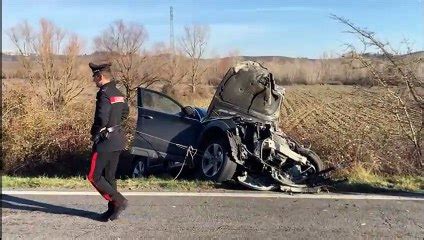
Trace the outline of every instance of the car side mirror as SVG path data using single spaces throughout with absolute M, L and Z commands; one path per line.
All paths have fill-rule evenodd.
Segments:
M 186 106 L 182 108 L 182 110 L 184 114 L 184 115 L 194 117 L 195 115 L 195 109 L 193 107 L 189 106 Z

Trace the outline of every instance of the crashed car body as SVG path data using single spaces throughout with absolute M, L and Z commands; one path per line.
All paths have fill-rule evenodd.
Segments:
M 276 85 L 271 73 L 257 62 L 247 61 L 230 68 L 219 85 L 208 109 L 185 107 L 166 95 L 152 90 L 142 88 L 138 88 L 138 114 L 137 127 L 131 153 L 137 157 L 133 165 L 133 176 L 142 175 L 149 167 L 165 165 L 169 167 L 182 166 L 195 170 L 201 178 L 218 182 L 234 179 L 247 187 L 259 190 L 269 190 L 278 188 L 284 190 L 297 190 L 313 186 L 311 179 L 323 170 L 323 164 L 317 155 L 309 149 L 305 148 L 279 130 L 278 125 L 280 114 L 280 108 L 285 92 Z

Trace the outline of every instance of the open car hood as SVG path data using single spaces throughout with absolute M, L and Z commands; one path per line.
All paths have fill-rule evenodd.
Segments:
M 218 86 L 207 112 L 208 118 L 235 116 L 239 115 L 246 118 L 251 118 L 256 120 L 275 123 L 278 119 L 280 114 L 280 107 L 284 94 L 284 89 L 280 88 L 276 85 L 272 75 L 268 70 L 257 62 L 249 61 L 244 61 L 229 69 L 221 82 Z

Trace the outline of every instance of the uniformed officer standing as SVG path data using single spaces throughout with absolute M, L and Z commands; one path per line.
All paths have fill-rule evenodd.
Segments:
M 98 65 L 89 62 L 89 66 L 93 73 L 93 80 L 99 89 L 96 98 L 96 106 L 94 120 L 91 130 L 92 139 L 94 143 L 93 148 L 89 173 L 87 178 L 97 190 L 108 201 L 108 210 L 100 216 L 102 221 L 116 220 L 124 209 L 127 207 L 128 203 L 127 199 L 117 191 L 116 181 L 115 176 L 120 154 L 125 147 L 125 135 L 120 123 L 128 117 L 129 109 L 124 96 L 116 87 L 116 83 L 112 81 L 111 68 L 111 64 L 109 63 Z

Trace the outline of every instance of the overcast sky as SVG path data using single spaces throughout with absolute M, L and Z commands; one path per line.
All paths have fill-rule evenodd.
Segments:
M 422 0 L 364 0 L 288 1 L 284 0 L 238 1 L 234 0 L 220 1 L 169 0 L 165 1 L 83 0 L 2 0 L 2 51 L 12 51 L 13 47 L 5 33 L 6 30 L 20 22 L 27 20 L 36 26 L 41 18 L 49 19 L 59 26 L 82 37 L 85 42 L 84 52 L 89 53 L 93 51 L 93 38 L 106 28 L 114 20 L 121 19 L 142 24 L 147 29 L 149 36 L 147 47 L 157 42 L 169 43 L 169 8 L 172 4 L 174 11 L 174 27 L 176 43 L 186 24 L 205 24 L 210 26 L 211 33 L 208 48 L 208 56 L 223 55 L 235 49 L 242 55 L 265 55 L 318 58 L 323 52 L 342 53 L 346 42 L 355 42 L 352 36 L 343 32 L 347 28 L 328 17 L 331 13 L 348 18 L 355 23 L 377 33 L 378 38 L 392 42 L 397 48 L 404 39 L 409 39 L 415 50 L 424 50 L 424 5 Z

